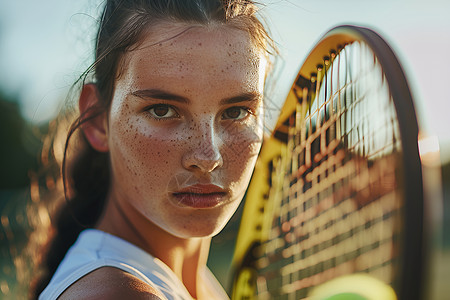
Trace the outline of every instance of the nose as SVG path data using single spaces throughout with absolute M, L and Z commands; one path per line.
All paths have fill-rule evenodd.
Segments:
M 215 130 L 213 125 L 209 124 L 205 124 L 197 130 L 191 130 L 192 134 L 190 138 L 191 144 L 190 146 L 183 156 L 182 160 L 182 164 L 185 169 L 196 172 L 197 171 L 204 173 L 209 173 L 222 166 L 223 164 L 223 159 L 220 150 L 222 143 L 220 136 Z

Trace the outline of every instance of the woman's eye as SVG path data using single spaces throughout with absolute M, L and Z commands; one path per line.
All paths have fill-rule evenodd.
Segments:
M 245 118 L 249 113 L 248 109 L 247 109 L 243 107 L 233 107 L 226 109 L 223 115 L 223 118 L 226 119 L 230 119 L 239 120 Z
M 160 119 L 173 118 L 178 116 L 178 113 L 170 105 L 160 104 L 156 104 L 158 105 L 154 105 L 147 109 L 148 112 L 156 119 Z

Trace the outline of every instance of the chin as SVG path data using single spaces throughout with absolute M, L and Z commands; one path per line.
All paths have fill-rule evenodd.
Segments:
M 227 223 L 230 218 L 225 219 L 227 220 L 211 220 L 210 222 L 204 221 L 206 222 L 198 222 L 198 220 L 194 223 L 189 224 L 185 224 L 181 229 L 180 227 L 178 231 L 175 235 L 181 238 L 209 238 L 214 236 L 220 233 Z

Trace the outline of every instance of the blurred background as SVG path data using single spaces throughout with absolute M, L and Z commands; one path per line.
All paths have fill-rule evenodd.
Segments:
M 12 1 L 0 0 L 0 251 L 0 299 L 14 299 L 24 294 L 24 287 L 17 286 L 18 268 L 25 263 L 20 258 L 30 237 L 30 230 L 49 219 L 45 213 L 37 211 L 31 199 L 30 178 L 38 169 L 43 137 L 48 129 L 49 123 L 64 106 L 71 105 L 74 100 L 66 97 L 70 87 L 93 60 L 93 48 L 97 23 L 102 7 L 103 0 L 43 0 L 39 1 L 25 0 Z M 343 24 L 352 24 L 370 27 L 383 36 L 393 48 L 403 66 L 412 90 L 421 130 L 421 137 L 429 137 L 433 150 L 440 150 L 440 157 L 429 162 L 430 167 L 440 173 L 434 183 L 442 181 L 442 188 L 427 200 L 442 216 L 436 224 L 438 273 L 441 278 L 450 280 L 450 231 L 450 106 L 450 96 L 445 90 L 450 81 L 448 51 L 450 47 L 450 0 L 380 0 L 376 1 L 342 0 L 338 1 L 324 0 L 264 0 L 261 12 L 279 48 L 281 56 L 277 60 L 274 79 L 271 85 L 270 103 L 271 107 L 267 112 L 269 120 L 273 123 L 301 64 L 317 40 L 332 27 Z M 229 269 L 239 217 L 239 212 L 223 232 L 213 241 L 210 265 L 224 286 L 229 287 Z

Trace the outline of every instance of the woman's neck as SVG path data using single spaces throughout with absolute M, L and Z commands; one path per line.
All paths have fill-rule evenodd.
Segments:
M 184 284 L 186 288 L 193 298 L 201 299 L 205 292 L 204 285 L 201 274 L 205 271 L 211 240 L 211 238 L 193 238 L 185 239 L 174 236 L 162 229 L 143 217 L 138 211 L 123 210 L 115 200 L 108 201 L 103 216 L 99 221 L 96 228 L 119 237 L 139 247 L 166 264 Z

